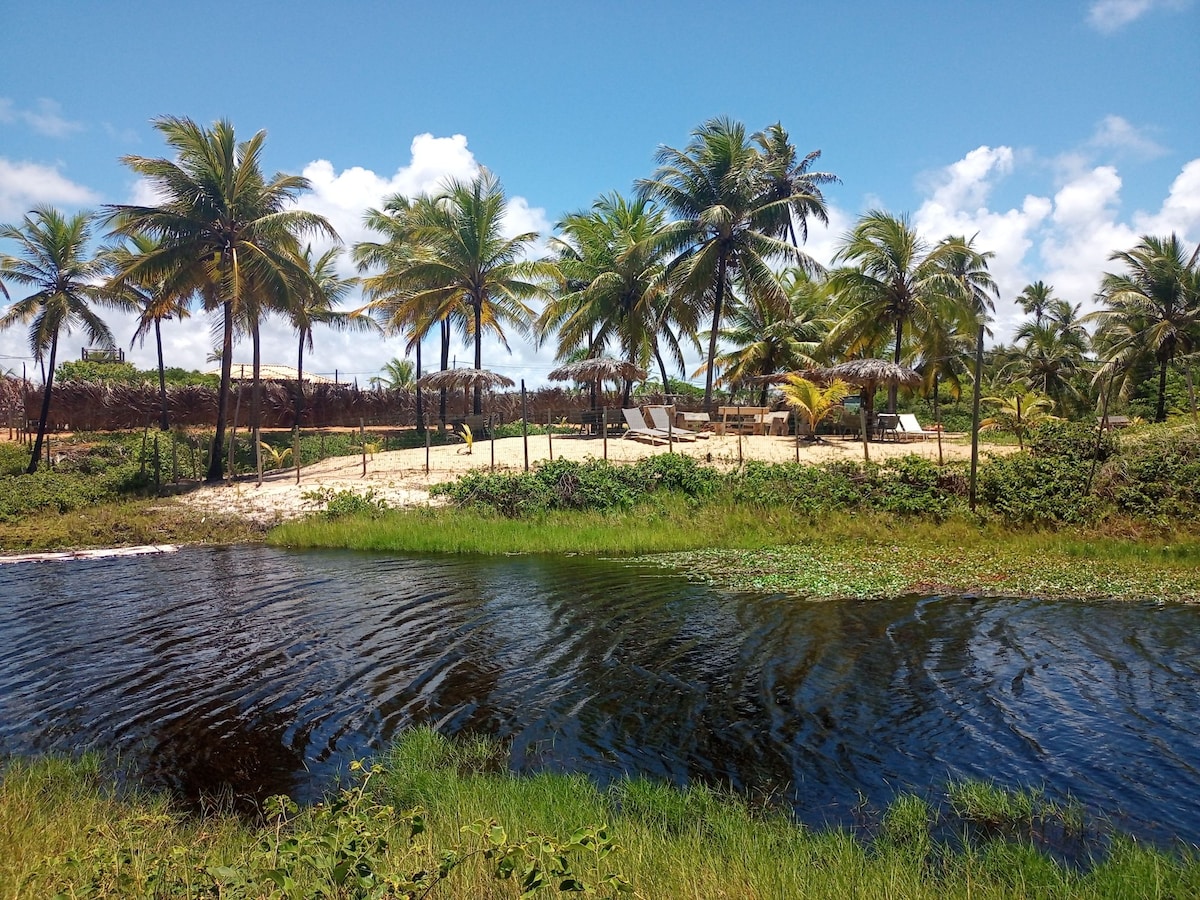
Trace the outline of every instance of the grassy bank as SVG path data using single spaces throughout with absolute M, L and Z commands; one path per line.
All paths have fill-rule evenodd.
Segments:
M 186 816 L 161 798 L 117 793 L 95 761 L 10 763 L 0 786 L 0 894 L 6 897 L 416 897 L 511 898 L 542 882 L 529 896 L 553 896 L 563 887 L 601 895 L 658 898 L 894 897 L 927 898 L 1182 897 L 1200 893 L 1200 862 L 1192 852 L 1164 853 L 1118 837 L 1101 859 L 1066 867 L 1036 848 L 1038 833 L 1091 830 L 1078 811 L 1050 806 L 1035 792 L 1005 792 L 984 784 L 951 784 L 937 804 L 902 794 L 859 833 L 807 829 L 771 812 L 701 787 L 681 790 L 645 781 L 621 782 L 604 791 L 580 776 L 513 776 L 503 770 L 504 754 L 488 741 L 450 742 L 427 730 L 416 730 L 327 803 L 306 810 L 272 803 L 257 824 L 220 815 Z
M 374 551 L 503 554 L 531 552 L 655 556 L 655 561 L 731 589 L 778 590 L 814 597 L 883 597 L 936 592 L 1067 597 L 1120 597 L 1128 599 L 1178 599 L 1200 601 L 1200 539 L 1188 533 L 1167 538 L 1151 530 L 1107 525 L 1110 530 L 1080 527 L 1049 531 L 1022 531 L 959 517 L 933 523 L 884 513 L 830 514 L 818 517 L 797 516 L 790 509 L 746 507 L 719 501 L 697 504 L 678 497 L 666 497 L 624 512 L 560 511 L 529 518 L 509 518 L 473 509 L 422 509 L 334 518 L 317 517 L 283 524 L 269 532 L 268 542 L 278 546 L 343 548 Z
M 202 543 L 225 544 L 263 540 L 264 528 L 237 517 L 206 514 L 167 498 L 155 499 L 133 499 L 99 503 L 63 512 L 45 509 L 8 521 L 0 520 L 0 553 L 13 552 L 174 543 Z

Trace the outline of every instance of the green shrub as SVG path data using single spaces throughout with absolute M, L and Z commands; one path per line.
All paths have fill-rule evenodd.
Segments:
M 350 489 L 336 490 L 326 487 L 314 490 L 303 492 L 301 496 L 306 505 L 318 508 L 323 515 L 329 518 L 338 518 L 347 516 L 366 515 L 374 518 L 386 511 L 389 507 L 385 499 L 376 495 L 372 488 L 362 494 Z
M 1097 493 L 1113 502 L 1118 510 L 1134 517 L 1154 520 L 1187 519 L 1195 521 L 1200 515 L 1200 438 L 1193 427 L 1161 434 L 1147 433 L 1138 440 L 1126 442 L 1119 456 L 1104 466 L 1097 480 Z
M 1095 519 L 1101 509 L 1095 497 L 1085 495 L 1091 461 L 1055 456 L 1038 456 L 1031 452 L 1022 452 L 992 459 L 979 468 L 979 498 L 1007 522 L 1018 524 L 1044 525 L 1087 522 Z

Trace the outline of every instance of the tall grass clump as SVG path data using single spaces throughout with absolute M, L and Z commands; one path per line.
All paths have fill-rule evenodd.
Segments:
M 582 894 L 598 897 L 674 897 L 947 898 L 1192 897 L 1200 893 L 1200 864 L 1193 851 L 1164 852 L 1116 836 L 1103 857 L 1066 866 L 1042 851 L 1026 832 L 979 833 L 969 841 L 940 841 L 936 808 L 917 796 L 900 794 L 867 832 L 800 826 L 780 811 L 752 806 L 730 793 L 701 785 L 678 787 L 643 779 L 621 780 L 604 789 L 578 774 L 511 774 L 503 747 L 489 738 L 450 740 L 424 728 L 408 732 L 375 761 L 353 764 L 343 783 L 320 803 L 302 808 L 283 796 L 269 800 L 255 820 L 221 814 L 185 815 L 167 799 L 117 789 L 96 760 L 9 762 L 0 778 L 0 895 L 21 900 L 46 897 L 503 898 Z

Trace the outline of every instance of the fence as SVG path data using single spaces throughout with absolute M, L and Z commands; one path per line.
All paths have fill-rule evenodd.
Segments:
M 159 391 L 155 385 L 124 385 L 83 382 L 65 382 L 54 385 L 47 425 L 48 431 L 108 431 L 141 428 L 158 421 L 161 405 Z M 363 390 L 351 385 L 315 385 L 305 388 L 301 426 L 305 428 L 358 427 L 361 420 L 369 427 L 413 427 L 416 423 L 416 392 L 411 390 Z M 186 427 L 214 427 L 217 413 L 217 389 L 199 386 L 175 386 L 167 389 L 168 414 L 172 425 Z M 16 379 L 0 378 L 0 415 L 10 427 L 20 429 L 40 415 L 42 388 Z M 528 412 L 531 422 L 557 421 L 589 406 L 588 391 L 549 387 L 528 392 Z M 296 385 L 270 382 L 262 384 L 262 428 L 291 428 L 295 423 Z M 521 396 L 518 390 L 484 396 L 484 412 L 500 424 L 521 418 Z M 236 416 L 240 426 L 247 422 L 252 398 L 252 385 L 244 384 L 233 387 L 228 412 L 230 424 Z M 453 390 L 446 392 L 446 422 L 470 412 L 470 396 Z M 425 422 L 434 427 L 440 420 L 438 391 L 422 391 Z M 639 396 L 638 403 L 663 403 L 662 395 Z

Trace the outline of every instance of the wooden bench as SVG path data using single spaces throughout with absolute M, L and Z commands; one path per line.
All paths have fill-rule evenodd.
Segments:
M 766 433 L 766 417 L 771 411 L 769 407 L 751 406 L 724 406 L 718 408 L 717 420 L 714 424 L 714 430 L 719 434 L 749 434 L 762 435 Z

